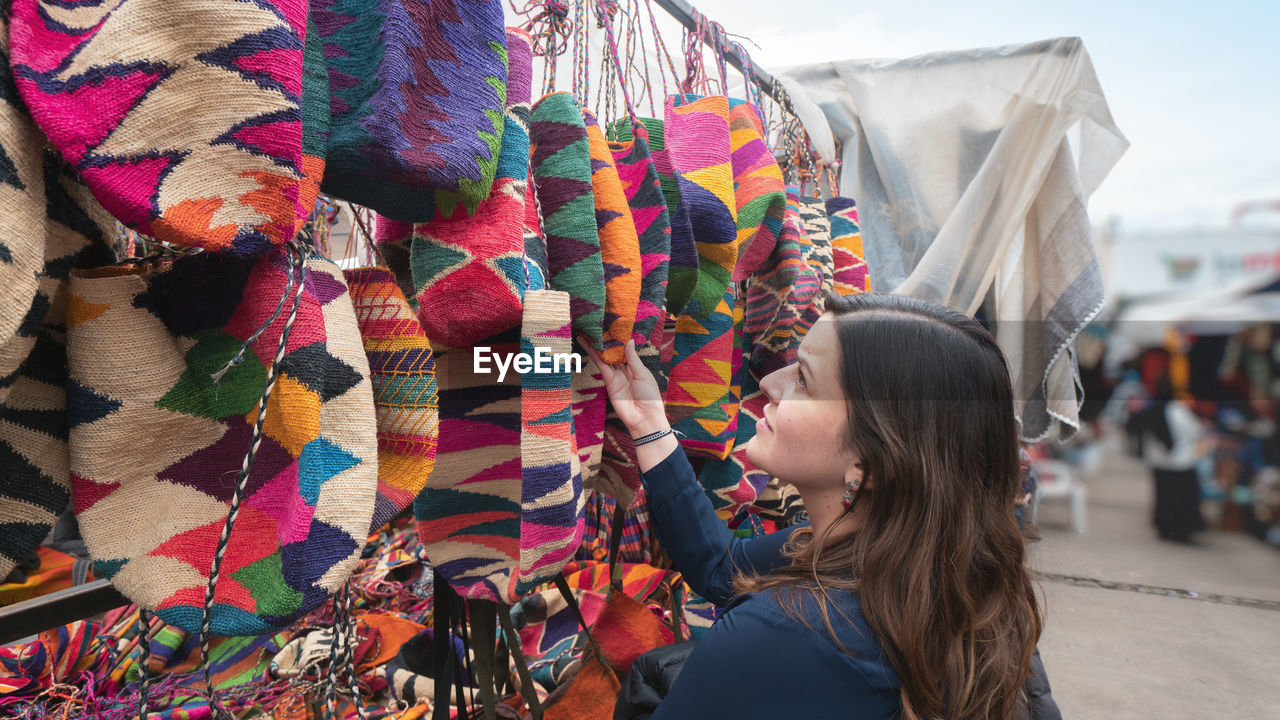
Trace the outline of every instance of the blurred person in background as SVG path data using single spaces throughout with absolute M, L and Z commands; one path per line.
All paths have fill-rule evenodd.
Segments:
M 1170 377 L 1166 374 L 1158 378 L 1152 399 L 1144 409 L 1130 417 L 1127 428 L 1141 440 L 1143 460 L 1153 472 L 1155 493 L 1154 522 L 1160 538 L 1177 542 L 1190 542 L 1192 534 L 1206 527 L 1200 509 L 1200 488 L 1197 467 L 1205 454 L 1205 433 L 1201 422 L 1189 406 L 1176 398 Z

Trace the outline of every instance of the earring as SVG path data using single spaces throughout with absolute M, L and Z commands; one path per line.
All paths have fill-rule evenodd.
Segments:
M 845 490 L 842 496 L 842 505 L 847 510 L 852 508 L 856 495 L 862 483 L 862 478 L 858 477 L 853 480 L 846 482 Z

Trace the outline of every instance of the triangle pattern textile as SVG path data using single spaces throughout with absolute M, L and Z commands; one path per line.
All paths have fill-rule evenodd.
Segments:
M 640 297 L 643 268 L 636 228 L 615 162 L 603 132 L 594 116 L 583 111 L 593 169 L 592 187 L 605 283 L 605 314 L 602 358 L 609 364 L 623 363 L 625 345 L 632 337 Z
M 870 275 L 866 264 L 856 206 L 853 199 L 834 195 L 826 201 L 826 208 L 831 224 L 832 232 L 833 272 L 833 286 L 835 294 L 846 295 L 871 291 Z

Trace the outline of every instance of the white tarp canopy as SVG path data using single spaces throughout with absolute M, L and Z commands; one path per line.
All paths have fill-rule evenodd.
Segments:
M 1010 361 L 1024 438 L 1033 441 L 1047 436 L 1057 420 L 1072 428 L 1078 427 L 1078 374 L 1071 356 L 1071 340 L 1103 305 L 1103 289 L 1086 210 L 1087 201 L 1129 145 L 1115 124 L 1083 43 L 1077 38 L 1060 38 L 1024 45 L 930 54 L 902 60 L 848 60 L 789 68 L 777 72 L 801 109 L 820 108 L 832 136 L 842 145 L 841 191 L 857 201 L 865 250 L 876 290 L 889 290 L 937 302 L 971 314 L 981 309 Z M 824 154 L 831 147 L 811 116 L 803 118 Z

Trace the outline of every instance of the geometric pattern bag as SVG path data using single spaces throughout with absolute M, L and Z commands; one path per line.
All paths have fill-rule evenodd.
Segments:
M 69 407 L 73 506 L 97 573 L 110 579 L 124 595 L 184 631 L 220 635 L 258 635 L 283 626 L 316 607 L 344 584 L 365 545 L 377 493 L 377 440 L 372 389 L 356 316 L 340 269 L 333 262 L 289 246 L 255 259 L 209 252 L 180 258 L 162 267 L 109 267 L 72 274 L 68 309 Z
M 729 283 L 716 310 L 703 318 L 685 314 L 677 318 L 668 386 L 664 398 L 672 427 L 682 433 L 681 444 L 689 454 L 723 460 L 732 448 L 737 431 L 741 386 L 742 331 L 745 303 L 735 283 Z
M 429 341 L 400 290 L 391 271 L 383 265 L 344 271 L 368 359 L 377 415 L 378 459 L 378 495 L 370 527 L 370 534 L 410 506 L 427 481 L 435 462 L 439 425 L 437 391 L 433 356 Z
M 593 114 L 583 111 L 592 166 L 592 189 L 600 243 L 606 295 L 604 323 L 604 347 L 601 356 L 608 364 L 618 364 L 624 361 L 624 346 L 631 340 L 640 297 L 642 268 L 637 232 L 608 141 Z
M 811 246 L 808 262 L 821 277 L 820 298 L 833 290 L 835 265 L 833 256 L 831 223 L 827 215 L 824 202 L 821 198 L 805 197 L 800 199 L 800 217 L 807 237 Z
M 796 349 L 815 317 L 811 309 L 815 302 L 820 303 L 819 293 L 823 282 L 822 276 L 808 261 L 811 250 L 800 215 L 799 188 L 788 185 L 786 214 L 776 246 L 769 262 L 746 282 L 746 308 L 744 332 L 753 339 L 750 368 L 759 378 L 794 362 Z
M 834 274 L 833 280 L 834 292 L 842 296 L 871 291 L 870 279 L 864 255 L 855 201 L 848 197 L 834 196 L 826 200 L 826 209 L 831 221 Z
M 38 124 L 67 161 L 74 166 L 105 208 L 126 225 L 162 241 L 251 255 L 291 240 L 314 208 L 307 199 L 317 183 L 315 158 L 304 162 L 301 100 L 307 3 L 302 0 L 132 0 L 65 3 L 60 0 L 16 0 L 11 8 L 12 63 L 17 86 Z
M 333 126 L 323 190 L 403 221 L 428 221 L 437 213 L 451 216 L 459 203 L 471 215 L 490 193 L 502 138 L 507 74 L 502 5 L 495 0 L 312 0 L 311 15 L 324 42 L 330 77 Z
M 766 262 L 774 247 L 785 211 L 785 193 L 781 171 L 764 139 L 763 125 L 754 107 L 746 101 L 730 99 L 730 143 L 738 221 L 738 257 L 732 277 L 732 281 L 740 281 L 751 275 Z

